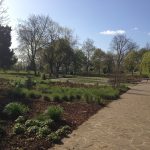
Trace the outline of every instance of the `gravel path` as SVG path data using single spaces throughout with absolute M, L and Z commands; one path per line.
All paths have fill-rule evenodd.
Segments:
M 84 123 L 67 138 L 63 139 L 64 144 L 60 145 L 56 145 L 55 147 L 51 148 L 51 150 L 150 150 L 150 82 L 143 81 L 139 84 L 133 87 L 127 93 L 123 94 L 119 100 L 113 102 L 103 109 L 99 111 L 96 115 L 92 116 L 89 120 Z

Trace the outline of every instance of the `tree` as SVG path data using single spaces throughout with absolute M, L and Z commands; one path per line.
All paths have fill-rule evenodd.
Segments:
M 86 69 L 88 75 L 89 73 L 89 68 L 91 64 L 90 63 L 92 54 L 95 48 L 94 45 L 94 41 L 90 39 L 86 39 L 88 40 L 84 41 L 82 49 L 85 51 L 86 59 Z
M 6 27 L 2 26 L 0 26 L 0 68 L 5 69 L 9 69 L 15 62 L 16 64 L 17 59 L 15 58 L 13 50 L 10 49 L 11 43 L 11 28 L 7 26 Z
M 131 41 L 131 40 L 126 37 L 126 35 L 119 34 L 115 36 L 114 37 L 111 43 L 111 47 L 114 52 L 115 56 L 114 60 L 115 64 L 115 79 L 114 86 L 119 86 L 120 84 L 120 80 L 121 66 L 124 60 L 124 58 L 127 52 L 131 50 L 135 49 L 135 48 L 137 45 Z
M 104 68 L 103 72 L 105 73 L 109 73 L 109 74 L 113 72 L 114 64 L 114 57 L 112 53 L 111 52 L 107 52 L 109 53 L 105 54 L 104 64 Z
M 27 53 L 31 68 L 34 72 L 36 76 L 37 69 L 36 66 L 36 61 L 37 53 L 38 49 L 45 47 L 48 42 L 49 38 L 48 31 L 47 31 L 50 20 L 51 19 L 47 16 L 33 15 L 29 17 L 28 20 L 21 22 L 18 26 L 18 36 L 20 44 L 21 49 L 19 50 L 24 51 Z
M 86 63 L 86 57 L 83 51 L 79 49 L 77 49 L 76 51 L 75 49 L 73 60 L 73 70 L 74 74 L 81 73 L 81 72 L 83 68 Z
M 125 60 L 125 65 L 126 69 L 130 72 L 132 72 L 132 77 L 134 72 L 137 68 L 138 70 L 139 61 L 138 57 L 138 53 L 135 51 L 131 51 L 126 55 Z
M 143 54 L 145 55 L 143 55 L 141 64 L 142 68 L 142 73 L 145 74 L 150 75 L 150 51 L 145 53 Z
M 103 64 L 104 66 L 104 61 L 105 57 L 104 59 L 105 53 L 100 49 L 96 49 L 95 48 L 94 53 L 92 57 L 92 61 L 94 65 L 94 69 L 98 71 L 99 75 L 100 75 Z

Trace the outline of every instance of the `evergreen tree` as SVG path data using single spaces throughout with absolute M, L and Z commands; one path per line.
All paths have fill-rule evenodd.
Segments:
M 10 49 L 11 43 L 11 27 L 6 26 L 4 27 L 5 26 L 0 26 L 0 68 L 5 69 L 9 69 L 15 62 L 16 64 L 17 59 L 15 58 L 13 50 Z

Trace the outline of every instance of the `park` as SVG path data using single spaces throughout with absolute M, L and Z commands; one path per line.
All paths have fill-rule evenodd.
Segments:
M 112 35 L 109 45 L 109 50 L 104 50 L 98 46 L 92 38 L 87 38 L 81 42 L 71 28 L 61 24 L 51 18 L 50 15 L 32 14 L 25 18 L 21 18 L 17 23 L 15 30 L 17 37 L 16 41 L 17 43 L 16 47 L 12 47 L 14 39 L 12 33 L 14 29 L 8 22 L 8 11 L 4 4 L 5 0 L 0 0 L 0 150 L 81 150 L 106 150 L 139 149 L 150 150 L 150 94 L 150 43 L 148 42 L 143 46 L 136 42 L 123 30 L 100 32 L 101 35 Z M 136 27 L 134 31 L 139 30 Z

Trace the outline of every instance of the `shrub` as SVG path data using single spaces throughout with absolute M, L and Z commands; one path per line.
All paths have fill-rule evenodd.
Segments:
M 12 102 L 8 104 L 7 104 L 4 109 L 3 112 L 9 116 L 15 118 L 21 115 L 22 115 L 26 114 L 29 110 L 29 109 L 26 105 L 16 102 Z
M 26 120 L 24 116 L 19 116 L 15 121 L 15 123 L 25 123 Z
M 13 99 L 18 99 L 25 98 L 26 95 L 25 94 L 22 90 L 21 88 L 14 88 L 16 89 L 9 90 L 8 93 L 8 97 L 12 98 Z
M 71 133 L 71 128 L 67 125 L 59 129 L 55 132 L 58 136 L 62 137 L 67 135 L 67 134 Z
M 59 95 L 53 95 L 53 101 L 58 102 L 62 102 L 62 101 Z
M 43 80 L 46 80 L 46 75 L 43 73 L 41 76 L 42 81 Z
M 49 96 L 43 96 L 43 99 L 46 101 L 50 101 L 51 100 Z
M 62 96 L 62 100 L 65 101 L 69 101 L 69 99 L 67 95 L 63 95 L 65 96 Z
M 49 134 L 50 134 L 51 131 L 48 126 L 43 126 L 45 127 L 40 127 L 37 133 L 37 136 L 40 137 L 45 137 Z
M 37 126 L 31 126 L 27 128 L 27 132 L 30 134 L 34 134 L 38 132 L 39 131 L 39 127 Z
M 36 99 L 40 98 L 42 96 L 39 94 L 37 94 L 33 92 L 30 92 L 28 95 L 29 98 Z
M 24 85 L 24 87 L 28 89 L 34 88 L 32 87 L 35 86 L 36 83 L 33 81 L 32 81 L 31 77 L 29 77 L 25 80 Z
M 38 120 L 34 120 L 30 119 L 26 121 L 25 124 L 26 127 L 35 126 L 40 126 L 41 124 L 42 123 Z
M 56 121 L 60 120 L 61 117 L 63 112 L 63 108 L 59 106 L 49 106 L 45 112 L 45 115 L 52 119 L 52 120 Z
M 61 138 L 61 137 L 54 132 L 48 135 L 48 139 L 55 143 L 56 143 L 60 142 Z
M 16 123 L 13 128 L 13 133 L 18 134 L 23 134 L 25 131 L 25 126 L 19 123 Z

